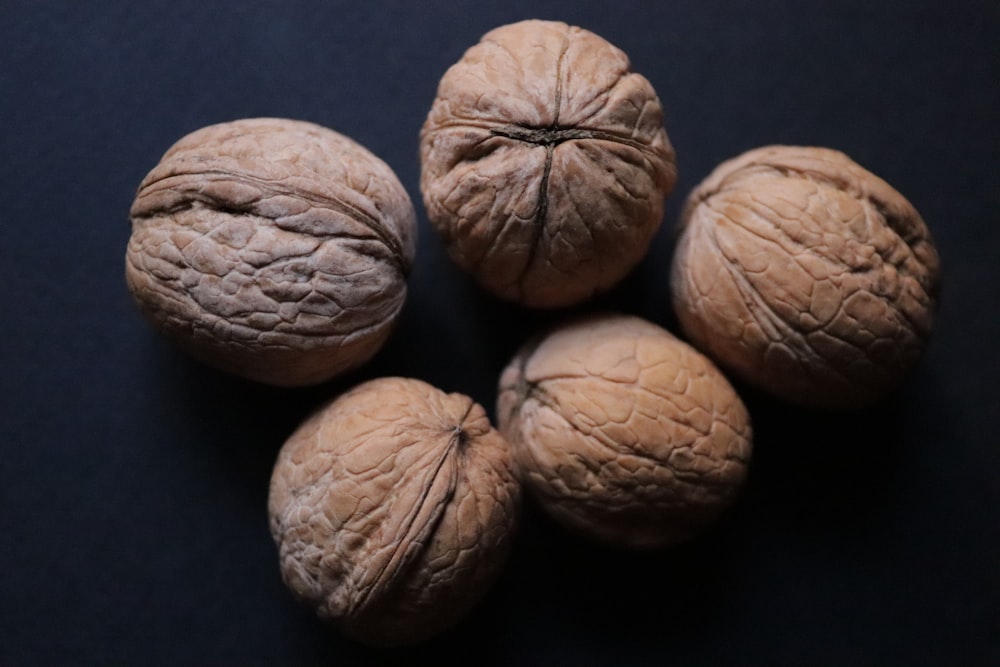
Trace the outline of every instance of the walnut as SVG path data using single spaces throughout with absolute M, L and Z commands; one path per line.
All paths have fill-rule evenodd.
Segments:
M 676 181 L 675 155 L 663 126 L 663 110 L 650 82 L 632 71 L 625 53 L 590 31 L 556 22 L 531 20 L 498 28 L 488 33 L 445 73 L 420 137 L 421 187 L 428 215 L 454 260 L 492 294 L 536 308 L 573 305 L 618 283 L 644 256 L 662 220 L 664 201 Z
M 368 644 L 388 645 L 418 642 L 454 624 L 474 605 L 498 573 L 508 551 L 520 496 L 508 444 L 490 424 L 482 407 L 463 395 L 448 394 L 414 379 L 384 378 L 366 382 L 340 397 L 307 420 L 285 443 L 274 467 L 269 497 L 270 529 L 279 548 L 282 576 L 293 593 L 348 635 Z
M 205 127 L 179 140 L 143 180 L 130 212 L 133 227 L 126 254 L 126 282 L 141 311 L 155 326 L 196 357 L 226 371 L 274 385 L 305 385 L 324 381 L 369 359 L 386 340 L 405 301 L 407 274 L 415 252 L 415 213 L 408 195 L 390 168 L 359 144 L 327 128 L 301 121 L 263 118 L 242 120 Z
M 745 478 L 751 451 L 751 425 L 747 411 L 732 387 L 708 359 L 663 329 L 635 316 L 604 315 L 572 322 L 525 346 L 503 371 L 499 384 L 498 417 L 500 430 L 511 442 L 522 480 L 541 506 L 555 519 L 580 534 L 616 545 L 632 547 L 664 547 L 689 539 L 708 526 L 733 501 Z
M 747 382 L 788 401 L 819 408 L 849 408 L 872 404 L 893 390 L 919 359 L 931 330 L 939 279 L 939 258 L 927 227 L 913 206 L 889 185 L 841 153 L 824 148 L 773 146 L 757 149 L 722 164 L 692 192 L 683 212 L 671 277 L 674 307 L 687 338 L 724 368 Z

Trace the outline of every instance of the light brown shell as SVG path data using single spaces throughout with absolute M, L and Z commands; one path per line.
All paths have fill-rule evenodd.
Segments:
M 643 258 L 662 220 L 664 201 L 676 179 L 675 155 L 664 128 L 662 107 L 649 81 L 632 71 L 625 53 L 590 31 L 557 22 L 532 20 L 500 27 L 488 33 L 445 73 L 420 137 L 421 189 L 430 220 L 444 241 L 451 257 L 489 291 L 504 299 L 538 307 L 568 306 L 615 285 Z
M 504 564 L 515 523 L 519 492 L 508 444 L 490 425 L 483 408 L 466 396 L 445 393 L 416 379 L 384 378 L 365 383 L 343 395 L 307 420 L 284 444 L 273 470 L 269 502 L 271 532 L 278 546 L 283 579 L 294 594 L 351 637 L 366 643 L 386 646 L 424 640 L 458 621 L 480 598 Z
M 591 538 L 629 547 L 662 547 L 687 540 L 708 526 L 734 499 L 746 476 L 752 437 L 749 414 L 731 386 L 708 359 L 661 328 L 634 316 L 605 315 L 572 322 L 525 346 L 506 367 L 499 382 L 498 425 L 513 446 L 521 479 L 546 511 L 565 526 Z
M 390 168 L 361 145 L 325 127 L 287 119 L 257 118 L 212 125 L 189 134 L 172 146 L 141 184 L 131 210 L 132 232 L 126 255 L 126 283 L 143 313 L 155 326 L 199 359 L 226 371 L 275 385 L 302 385 L 318 383 L 365 362 L 382 346 L 406 298 L 406 276 L 415 254 L 415 213 L 409 197 Z
M 693 344 L 740 378 L 787 401 L 821 408 L 851 408 L 874 403 L 895 388 L 920 357 L 930 333 L 938 293 L 939 261 L 929 230 L 913 206 L 891 186 L 838 151 L 813 147 L 772 146 L 756 149 L 722 164 L 691 193 L 684 211 L 670 279 L 674 306 L 684 331 Z

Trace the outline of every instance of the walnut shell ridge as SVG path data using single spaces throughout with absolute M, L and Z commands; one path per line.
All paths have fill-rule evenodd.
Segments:
M 717 368 L 704 356 L 663 329 L 637 317 L 609 314 L 573 321 L 524 346 L 505 368 L 499 381 L 498 426 L 513 446 L 518 472 L 527 489 L 545 511 L 562 525 L 584 536 L 618 546 L 640 548 L 669 546 L 689 539 L 705 529 L 733 502 L 746 477 L 751 452 L 752 432 L 749 415 L 739 397 Z
M 939 258 L 927 226 L 912 205 L 891 186 L 838 151 L 818 147 L 768 146 L 748 152 L 718 166 L 690 195 L 684 209 L 671 272 L 671 288 L 674 307 L 686 337 L 720 365 L 744 381 L 789 402 L 825 409 L 855 408 L 873 404 L 892 392 L 919 360 L 930 334 L 939 291 Z
M 559 22 L 532 20 L 503 26 L 488 33 L 444 74 L 420 136 L 421 188 L 429 218 L 453 260 L 496 297 L 534 307 L 561 307 L 577 303 L 616 284 L 642 259 L 662 221 L 664 201 L 676 181 L 675 155 L 664 128 L 662 106 L 649 80 L 631 71 L 629 59 L 621 50 L 591 32 Z
M 213 125 L 195 131 L 174 144 L 141 183 L 131 210 L 132 232 L 126 252 L 126 282 L 142 313 L 162 332 L 197 358 L 224 371 L 274 385 L 305 385 L 319 383 L 369 360 L 387 339 L 406 298 L 406 277 L 415 253 L 416 216 L 408 195 L 389 166 L 356 142 L 327 128 L 307 122 L 274 118 L 254 118 Z
M 373 645 L 407 644 L 424 640 L 454 624 L 474 605 L 496 577 L 507 556 L 515 525 L 520 493 L 508 444 L 491 426 L 483 408 L 466 396 L 445 393 L 421 381 L 400 378 L 382 378 L 359 385 L 310 417 L 282 446 L 272 474 L 269 501 L 270 529 L 278 548 L 283 579 L 294 594 L 351 638 Z

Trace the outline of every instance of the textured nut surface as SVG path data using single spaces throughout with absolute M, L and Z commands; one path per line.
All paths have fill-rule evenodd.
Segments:
M 520 497 L 508 444 L 490 425 L 484 409 L 466 396 L 444 393 L 418 380 L 385 377 L 365 383 L 343 395 L 307 420 L 289 439 L 280 452 L 271 481 L 269 504 L 271 532 L 279 548 L 282 577 L 293 593 L 350 636 L 367 643 L 388 645 L 421 641 L 454 623 L 472 607 L 495 577 L 506 557 Z
M 552 307 L 576 303 L 617 283 L 642 258 L 662 220 L 664 200 L 676 180 L 675 156 L 664 128 L 662 106 L 648 80 L 631 71 L 627 55 L 590 31 L 560 23 L 532 20 L 501 27 L 488 33 L 445 73 L 421 133 L 421 189 L 430 220 L 443 239 L 452 258 L 496 296 L 531 306 Z
M 409 197 L 390 168 L 361 145 L 327 128 L 301 121 L 259 117 L 205 127 L 177 141 L 141 183 L 130 213 L 133 227 L 126 254 L 126 283 L 143 313 L 164 333 L 201 360 L 227 371 L 276 385 L 302 385 L 324 381 L 369 359 L 387 338 L 406 297 L 406 276 L 415 252 L 415 213 Z
M 722 164 L 692 192 L 684 210 L 671 275 L 673 302 L 684 331 L 694 345 L 741 378 L 788 401 L 816 407 L 837 408 L 864 406 L 884 397 L 918 361 L 931 330 L 939 277 L 939 259 L 926 225 L 911 204 L 892 187 L 839 152 L 815 147 L 771 146 L 754 150 Z
M 622 546 L 655 547 L 685 541 L 707 526 L 732 502 L 745 477 L 751 452 L 751 427 L 747 410 L 724 377 L 703 355 L 654 324 L 635 317 L 606 315 L 571 323 L 522 348 L 501 375 L 498 405 L 499 427 L 513 446 L 520 477 L 541 505 L 554 519 L 585 535 Z

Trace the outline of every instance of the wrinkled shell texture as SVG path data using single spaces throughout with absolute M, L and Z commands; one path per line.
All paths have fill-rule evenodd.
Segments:
M 790 402 L 829 409 L 859 407 L 876 402 L 894 389 L 920 357 L 931 330 L 939 279 L 939 259 L 927 227 L 913 206 L 889 185 L 838 151 L 811 147 L 773 146 L 753 150 L 719 166 L 691 195 L 684 209 L 671 277 L 674 306 L 686 336 L 715 361 L 744 380 Z
M 235 374 L 275 385 L 302 385 L 320 382 L 367 361 L 386 340 L 406 297 L 406 276 L 415 252 L 415 212 L 407 193 L 389 167 L 361 145 L 329 129 L 302 121 L 263 118 L 242 120 L 205 127 L 179 140 L 141 183 L 130 213 L 133 227 L 126 254 L 126 279 L 135 300 L 154 325 L 201 360 Z
M 591 32 L 561 23 L 533 20 L 500 27 L 488 33 L 445 73 L 421 135 L 421 187 L 429 218 L 443 240 L 451 257 L 486 289 L 504 299 L 537 307 L 557 307 L 579 302 L 616 284 L 643 257 L 662 220 L 664 200 L 676 180 L 674 153 L 664 129 L 662 106 L 648 80 L 632 71 L 625 53 Z
M 637 317 L 609 315 L 566 324 L 521 350 L 502 373 L 498 403 L 499 427 L 511 442 L 522 481 L 544 509 L 559 522 L 581 534 L 614 545 L 642 548 L 667 546 L 689 539 L 709 525 L 734 499 L 745 478 L 751 453 L 751 427 L 748 412 L 730 385 L 708 359 L 661 328 Z
M 444 393 L 418 380 L 385 377 L 359 385 L 310 418 L 292 435 L 281 450 L 273 472 L 269 502 L 271 532 L 279 548 L 282 577 L 294 594 L 354 639 L 374 645 L 404 644 L 423 640 L 455 623 L 468 611 L 495 578 L 507 555 L 520 495 L 508 444 L 490 424 L 483 408 L 465 396 Z

